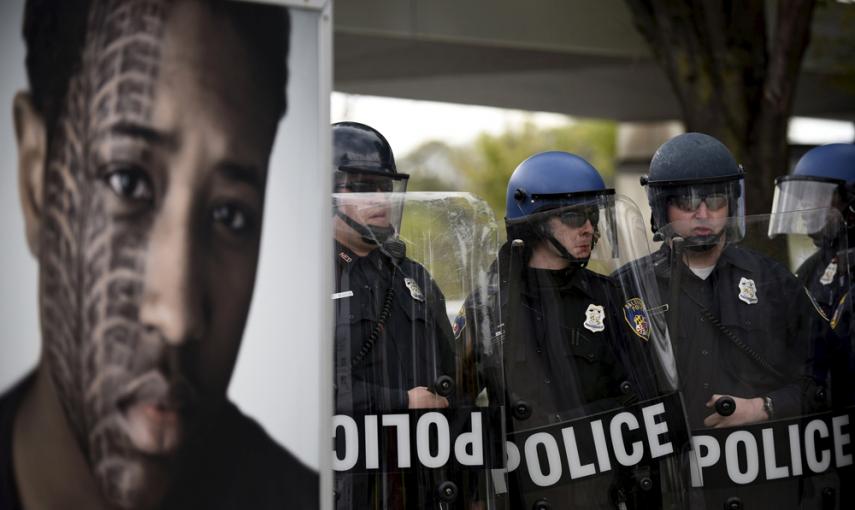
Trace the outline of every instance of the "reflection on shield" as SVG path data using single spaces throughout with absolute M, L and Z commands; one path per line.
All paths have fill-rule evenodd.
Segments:
M 497 247 L 496 221 L 485 203 L 465 193 L 346 193 L 334 194 L 334 204 L 369 225 L 394 227 L 393 236 L 377 240 L 369 254 L 360 256 L 337 244 L 335 296 L 347 296 L 334 301 L 336 314 L 335 347 L 336 385 L 334 431 L 337 508 L 469 508 L 473 505 L 491 509 L 504 497 L 494 482 L 493 469 L 503 487 L 504 446 L 503 385 L 500 332 L 489 327 L 475 331 L 467 326 L 483 318 L 467 315 L 462 306 L 468 295 L 487 294 L 489 265 Z
M 831 208 L 802 211 L 725 219 L 724 234 L 713 244 L 697 243 L 691 225 L 667 225 L 660 231 L 666 242 L 654 257 L 660 293 L 668 297 L 669 328 L 676 355 L 680 389 L 693 435 L 694 453 L 693 486 L 709 508 L 720 508 L 727 502 L 737 502 L 745 508 L 787 508 L 795 506 L 841 509 L 852 495 L 842 480 L 852 477 L 852 456 L 842 445 L 849 440 L 848 426 L 853 417 L 853 372 L 851 336 L 836 329 L 833 314 L 852 315 L 843 297 L 850 288 L 850 254 L 839 213 Z M 777 242 L 767 249 L 747 246 L 752 240 L 767 236 Z M 728 406 L 712 405 L 715 394 L 734 398 Z M 737 225 L 744 229 L 744 241 L 733 237 Z

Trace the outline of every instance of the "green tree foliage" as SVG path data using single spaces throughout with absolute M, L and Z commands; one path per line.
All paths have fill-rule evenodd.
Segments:
M 590 161 L 601 173 L 608 184 L 613 181 L 616 137 L 616 124 L 610 121 L 584 120 L 557 127 L 539 127 L 530 122 L 496 135 L 485 133 L 479 135 L 470 145 L 450 146 L 442 142 L 430 141 L 416 148 L 399 162 L 400 171 L 412 174 L 409 190 L 418 191 L 468 191 L 484 199 L 491 207 L 499 221 L 504 217 L 505 198 L 507 182 L 515 167 L 528 157 L 536 153 L 549 150 L 560 150 L 575 153 Z

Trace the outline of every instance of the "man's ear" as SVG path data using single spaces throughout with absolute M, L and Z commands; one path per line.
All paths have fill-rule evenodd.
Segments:
M 31 252 L 34 256 L 38 257 L 39 234 L 43 208 L 43 187 L 46 159 L 46 131 L 44 121 L 40 113 L 36 110 L 29 92 L 19 91 L 15 96 L 13 102 L 14 121 L 18 150 L 18 173 L 20 201 L 24 218 L 27 241 Z

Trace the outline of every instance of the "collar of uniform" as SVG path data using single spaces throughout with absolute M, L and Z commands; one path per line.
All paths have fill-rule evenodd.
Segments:
M 350 264 L 355 260 L 359 258 L 355 253 L 344 245 L 339 242 L 340 241 L 334 240 L 334 247 L 336 255 L 336 259 L 339 263 Z
M 748 259 L 740 253 L 741 249 L 738 245 L 732 244 L 727 244 L 724 249 L 716 264 L 716 268 L 720 267 L 723 263 L 735 266 L 747 272 L 751 272 L 752 266 L 748 263 Z M 654 270 L 657 276 L 667 278 L 670 274 L 671 251 L 670 247 L 663 243 L 659 250 L 653 254 Z
M 569 268 L 559 270 L 537 269 L 528 267 L 525 272 L 527 284 L 524 286 L 523 293 L 530 297 L 539 297 L 539 291 L 548 289 L 560 292 L 566 292 L 572 289 L 578 290 L 590 297 L 590 284 L 583 268 L 567 267 Z M 535 282 L 539 283 L 536 289 L 530 285 Z
M 749 262 L 749 258 L 745 256 L 740 246 L 733 244 L 728 244 L 724 249 L 716 265 L 718 267 L 723 263 L 729 264 L 737 267 L 747 272 L 752 272 L 753 267 Z

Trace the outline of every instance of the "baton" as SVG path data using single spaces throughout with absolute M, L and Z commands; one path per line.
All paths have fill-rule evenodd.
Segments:
M 736 406 L 735 402 L 733 398 L 729 396 L 724 396 L 715 401 L 715 408 L 717 413 L 722 416 L 728 416 L 732 415 L 735 411 Z

